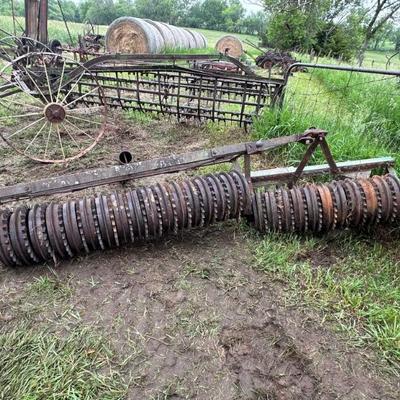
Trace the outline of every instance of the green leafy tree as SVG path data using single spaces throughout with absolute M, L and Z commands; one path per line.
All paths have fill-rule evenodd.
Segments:
M 391 40 L 392 40 L 395 46 L 394 45 L 394 50 L 396 51 L 400 51 L 400 28 L 398 28 L 394 30 L 391 36 Z
M 169 23 L 174 24 L 180 24 L 184 18 L 185 8 L 192 2 L 188 1 L 184 2 L 181 0 L 152 0 L 150 3 L 149 0 L 136 0 L 135 3 L 136 12 L 136 16 L 142 18 L 148 18 L 156 21 L 160 21 Z
M 202 13 L 202 4 L 199 2 L 195 2 L 194 4 L 190 6 L 190 7 L 183 17 L 182 24 L 182 25 L 195 28 L 200 28 L 204 26 L 204 21 Z
M 265 35 L 267 27 L 267 18 L 265 12 L 260 11 L 256 13 L 252 13 L 249 15 L 244 17 L 242 23 L 242 33 L 244 33 L 253 35 L 257 35 L 261 37 Z
M 209 29 L 218 30 L 224 30 L 226 25 L 225 20 L 223 13 L 228 6 L 226 0 L 204 0 L 201 6 L 201 13 L 203 21 L 202 27 Z
M 222 11 L 222 16 L 224 20 L 224 30 L 231 32 L 241 32 L 242 25 L 242 21 L 245 14 L 244 8 L 239 0 L 230 0 L 226 8 Z
M 85 16 L 85 20 L 89 20 L 95 24 L 102 24 L 106 25 L 111 23 L 112 21 L 116 19 L 117 14 L 116 13 L 115 6 L 113 0 L 90 0 L 88 5 L 87 10 Z
M 362 65 L 364 54 L 370 43 L 387 22 L 394 19 L 400 15 L 400 0 L 375 0 L 369 1 L 365 0 L 363 4 L 364 15 L 362 20 L 364 33 L 363 43 L 360 49 L 358 57 L 359 59 L 359 64 Z
M 345 61 L 351 61 L 357 53 L 362 41 L 361 27 L 353 25 L 351 20 L 349 20 L 344 23 L 339 24 L 332 22 L 326 23 L 325 27 L 317 34 L 316 41 L 313 47 L 315 51 L 320 54 L 342 59 Z
M 115 13 L 117 18 L 119 17 L 128 16 L 132 16 L 136 15 L 136 10 L 134 4 L 134 2 L 130 0 L 116 0 L 115 3 Z
M 300 10 L 294 10 L 290 12 L 279 13 L 273 14 L 268 22 L 267 35 L 267 44 L 274 47 L 284 50 L 288 49 L 301 48 L 305 50 L 310 50 L 316 41 L 316 32 L 310 32 L 310 29 L 315 30 L 315 28 L 310 28 L 307 14 Z

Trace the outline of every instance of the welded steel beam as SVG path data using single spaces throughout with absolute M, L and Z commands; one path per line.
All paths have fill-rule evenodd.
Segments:
M 259 153 L 304 140 L 305 133 L 275 138 L 263 141 L 242 143 L 218 147 L 208 150 L 203 150 L 133 163 L 102 168 L 90 169 L 79 173 L 71 174 L 0 188 L 0 204 L 7 201 L 75 191 L 123 181 L 169 173 L 173 173 L 209 165 L 233 161 L 240 156 Z
M 351 176 L 364 175 L 364 173 L 369 173 L 373 170 L 382 168 L 385 173 L 392 172 L 395 164 L 395 159 L 392 157 L 382 157 L 376 158 L 341 162 L 337 162 L 338 174 L 342 176 Z M 272 184 L 288 182 L 292 179 L 296 171 L 297 167 L 281 167 L 272 169 L 253 171 L 251 173 L 251 179 L 254 186 L 264 186 L 268 184 Z M 302 177 L 314 177 L 329 174 L 331 170 L 330 164 L 321 164 L 317 165 L 306 166 L 302 172 Z

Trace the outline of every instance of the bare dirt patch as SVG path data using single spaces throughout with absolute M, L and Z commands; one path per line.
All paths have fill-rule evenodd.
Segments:
M 394 381 L 392 387 L 369 366 L 368 354 L 347 348 L 345 341 L 320 323 L 320 317 L 301 305 L 289 306 L 285 303 L 281 286 L 266 280 L 265 275 L 252 269 L 250 244 L 235 225 L 226 225 L 203 232 L 190 233 L 184 240 L 172 240 L 166 243 L 97 254 L 78 261 L 65 263 L 56 270 L 57 278 L 45 267 L 16 271 L 1 271 L 1 309 L 3 330 L 28 319 L 36 327 L 48 327 L 60 333 L 82 327 L 90 327 L 110 340 L 125 378 L 130 382 L 129 399 L 143 398 L 254 399 L 394 399 L 396 391 Z M 71 295 L 54 299 L 49 303 L 49 295 L 32 296 L 29 287 L 40 276 L 48 276 L 71 289 Z

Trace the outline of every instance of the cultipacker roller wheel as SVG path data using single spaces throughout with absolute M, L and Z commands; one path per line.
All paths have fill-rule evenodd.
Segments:
M 54 53 L 44 52 L 26 54 L 7 63 L 0 72 L 0 135 L 6 143 L 18 153 L 38 162 L 49 163 L 64 163 L 74 160 L 83 156 L 93 149 L 103 136 L 106 128 L 107 114 L 103 90 L 92 73 L 82 65 L 73 60 Z

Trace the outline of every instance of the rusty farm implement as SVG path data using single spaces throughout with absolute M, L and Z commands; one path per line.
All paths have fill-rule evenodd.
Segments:
M 2 209 L 0 213 L 0 261 L 7 266 L 31 265 L 51 260 L 55 261 L 109 248 L 155 240 L 230 219 L 245 219 L 261 232 L 324 232 L 335 229 L 363 227 L 386 223 L 400 223 L 400 182 L 393 170 L 395 159 L 388 157 L 336 163 L 329 149 L 326 130 L 311 128 L 303 133 L 252 142 L 234 144 L 137 162 L 127 162 L 134 159 L 126 150 L 122 158 L 126 163 L 0 188 L 0 203 L 64 193 L 171 173 L 186 172 L 185 177 L 137 187 L 132 190 L 109 192 L 87 197 L 77 197 L 64 202 L 52 202 Z M 282 107 L 291 70 L 298 67 L 315 68 L 319 66 L 295 63 L 289 67 L 285 79 L 269 79 L 256 75 L 250 67 L 227 55 L 91 54 L 81 49 L 64 49 L 59 42 L 49 42 L 47 35 L 47 1 L 27 1 L 25 37 L 10 36 L 0 40 L 0 56 L 3 61 L 0 73 L 0 135 L 7 144 L 19 154 L 44 163 L 64 163 L 83 157 L 98 143 L 106 132 L 109 116 L 113 109 L 139 111 L 174 117 L 178 120 L 214 121 L 248 126 L 264 107 Z M 297 167 L 252 170 L 254 157 L 269 151 L 299 142 L 307 148 Z M 194 172 L 197 168 L 231 162 L 231 171 L 195 176 Z M 304 184 L 302 178 L 331 175 L 335 180 L 330 183 Z M 317 148 L 322 151 L 326 164 L 308 165 Z M 361 72 L 399 76 L 387 71 L 357 69 Z M 379 171 L 382 175 L 370 177 L 371 171 Z M 352 68 L 339 67 L 345 71 L 356 71 Z
M 313 129 L 300 134 L 262 141 L 236 144 L 140 162 L 103 168 L 7 187 L 0 188 L 0 202 L 44 196 L 157 175 L 191 170 L 202 166 L 232 162 L 232 171 L 167 181 L 126 191 L 99 194 L 92 197 L 78 197 L 62 203 L 53 202 L 7 209 L 0 212 L 0 259 L 7 266 L 26 265 L 72 257 L 94 251 L 163 238 L 230 219 L 246 219 L 262 232 L 322 232 L 340 228 L 370 226 L 382 223 L 398 223 L 400 202 L 400 182 L 393 172 L 394 159 L 385 158 L 339 163 L 334 162 L 325 140 L 326 132 Z M 303 159 L 296 169 L 285 168 L 251 171 L 251 160 L 254 156 L 292 143 L 303 143 L 307 148 Z M 317 176 L 329 173 L 339 179 L 327 184 L 298 185 L 298 179 L 303 176 Z M 318 166 L 307 166 L 308 159 L 319 146 L 328 162 Z M 386 175 L 367 178 L 371 170 L 379 169 Z

